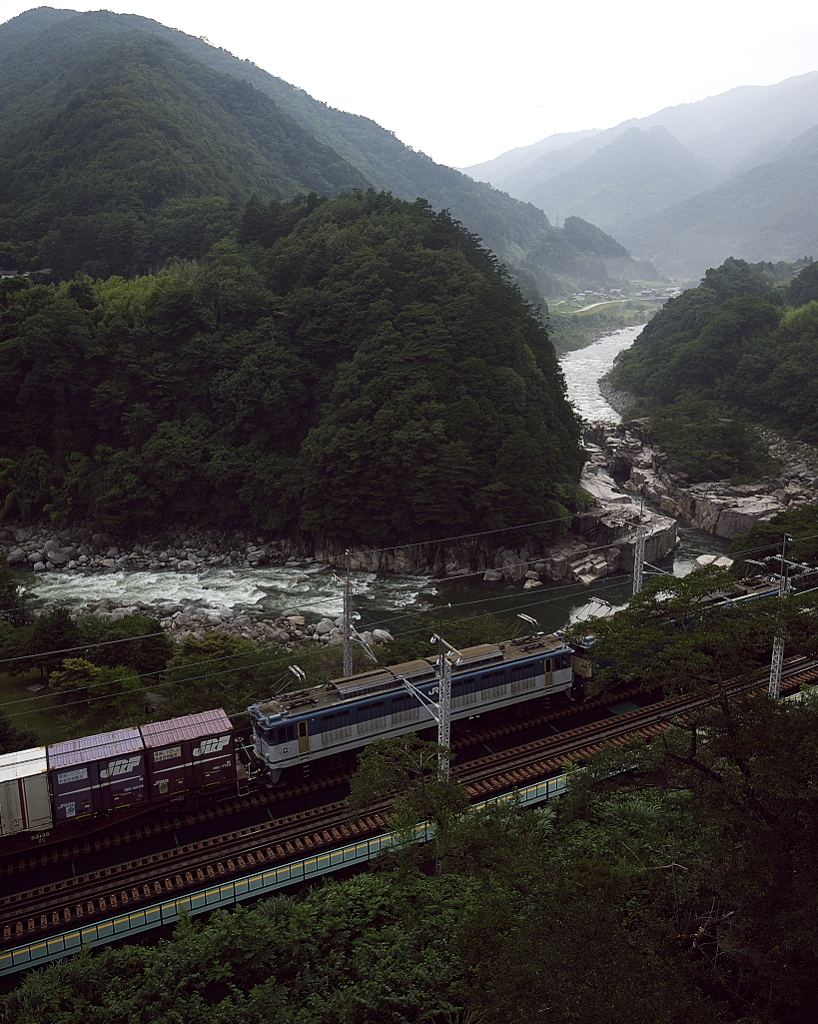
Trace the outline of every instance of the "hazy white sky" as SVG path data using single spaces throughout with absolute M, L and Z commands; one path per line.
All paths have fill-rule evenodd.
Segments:
M 265 0 L 118 0 L 92 3 L 51 0 L 50 7 L 140 14 L 212 42 L 286 80 L 335 107 L 372 118 L 408 144 L 447 165 L 467 166 L 558 132 L 609 127 L 631 117 L 647 115 L 666 106 L 695 101 L 743 85 L 768 85 L 818 68 L 818 2 L 795 0 L 778 9 L 749 5 L 746 0 L 692 0 L 672 6 L 645 0 L 590 0 L 573 4 L 551 0 L 418 0 L 400 5 L 376 0 L 310 0 L 278 4 Z M 0 0 L 0 20 L 5 21 L 37 5 L 19 0 Z

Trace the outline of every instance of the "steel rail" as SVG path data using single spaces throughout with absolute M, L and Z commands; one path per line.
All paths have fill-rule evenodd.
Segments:
M 385 829 L 389 803 L 385 801 L 359 821 L 349 821 L 344 803 L 336 803 L 250 828 L 225 833 L 210 839 L 130 861 L 9 897 L 0 910 L 3 944 L 49 933 L 80 921 L 87 921 L 110 913 L 112 908 L 135 907 L 156 899 L 179 895 L 216 880 L 227 879 L 257 867 L 284 863 L 304 854 L 328 848 L 343 840 L 363 838 Z M 473 800 L 484 799 L 490 795 L 562 771 L 567 764 L 580 762 L 608 743 L 625 744 L 635 735 L 649 737 L 663 732 L 674 719 L 711 703 L 726 692 L 733 694 L 759 686 L 758 680 L 719 688 L 714 692 L 676 697 L 599 722 L 546 737 L 499 754 L 482 757 L 455 768 L 453 775 L 467 787 Z M 818 680 L 818 662 L 790 665 L 786 677 L 789 689 Z

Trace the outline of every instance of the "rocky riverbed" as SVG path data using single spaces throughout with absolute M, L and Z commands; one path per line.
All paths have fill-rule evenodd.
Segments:
M 6 555 L 10 566 L 38 574 L 56 572 L 83 575 L 137 571 L 183 574 L 221 568 L 253 569 L 272 565 L 290 566 L 293 574 L 315 561 L 307 555 L 288 555 L 279 545 L 245 535 L 228 536 L 191 530 L 180 534 L 171 541 L 127 544 L 109 534 L 80 529 L 55 531 L 44 527 L 6 527 L 0 531 L 0 548 Z M 226 632 L 247 638 L 260 645 L 269 646 L 307 639 L 326 644 L 342 644 L 341 618 L 319 617 L 311 623 L 299 607 L 285 607 L 273 614 L 260 611 L 252 613 L 225 606 L 203 608 L 194 599 L 121 602 L 105 599 L 71 606 L 75 616 L 93 615 L 114 620 L 136 613 L 153 616 L 177 639 L 213 631 Z M 377 629 L 360 634 L 367 643 L 378 644 L 393 639 L 387 630 Z M 58 602 L 46 602 L 40 610 L 48 610 Z
M 601 463 L 621 484 L 624 489 L 641 495 L 657 505 L 665 514 L 689 523 L 718 537 L 729 539 L 746 532 L 756 523 L 770 519 L 779 512 L 818 501 L 818 456 L 813 448 L 792 442 L 770 430 L 761 431 L 772 453 L 783 467 L 778 476 L 744 484 L 734 484 L 727 480 L 692 484 L 675 463 L 653 443 L 644 420 L 633 420 L 626 423 L 599 423 L 587 425 L 584 443 L 592 459 Z
M 136 612 L 152 615 L 177 639 L 216 630 L 243 636 L 265 646 L 306 639 L 329 644 L 342 642 L 339 617 L 312 613 L 294 604 L 260 607 L 202 606 L 203 601 L 166 598 L 184 588 L 181 579 L 241 570 L 244 576 L 281 567 L 286 578 L 304 579 L 304 589 L 311 589 L 305 573 L 329 572 L 326 566 L 342 566 L 346 558 L 340 553 L 299 550 L 291 543 L 249 534 L 226 535 L 194 530 L 181 531 L 162 540 L 129 542 L 100 531 L 7 525 L 0 530 L 0 548 L 13 568 L 50 578 L 143 573 L 169 580 L 163 596 L 152 602 L 104 599 L 73 604 L 75 615 L 91 614 L 114 619 Z M 628 495 L 619 492 L 601 464 L 589 467 L 583 485 L 594 501 L 574 518 L 571 532 L 552 545 L 526 544 L 512 548 L 497 545 L 492 536 L 446 545 L 425 545 L 385 552 L 355 547 L 349 553 L 351 571 L 385 575 L 397 572 L 429 577 L 451 577 L 482 574 L 486 582 L 502 580 L 529 590 L 551 581 L 590 583 L 602 577 L 632 569 L 639 508 Z M 647 558 L 656 562 L 672 551 L 677 543 L 674 520 L 650 512 L 642 521 L 648 527 Z M 372 645 L 391 639 L 387 630 L 376 630 L 361 635 Z M 94 586 L 89 580 L 88 592 L 93 594 Z M 293 602 L 292 592 L 282 599 Z

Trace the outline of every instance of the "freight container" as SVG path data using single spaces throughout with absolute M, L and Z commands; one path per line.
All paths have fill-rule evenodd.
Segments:
M 30 832 L 50 829 L 52 825 L 52 813 L 48 782 L 46 747 L 37 747 L 0 755 L 0 836 L 7 836 L 26 831 Z
M 223 709 L 218 709 L 142 726 L 141 731 L 147 751 L 149 784 L 151 799 L 173 796 L 236 780 L 234 741 L 231 722 Z
M 144 746 L 138 728 L 119 730 L 50 745 L 48 749 L 48 762 L 56 821 L 81 818 L 135 806 L 148 800 Z

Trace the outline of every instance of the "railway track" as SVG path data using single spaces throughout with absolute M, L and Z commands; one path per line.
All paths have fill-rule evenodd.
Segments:
M 277 806 L 347 783 L 353 769 L 338 769 L 331 771 L 314 772 L 310 776 L 269 790 L 262 786 L 243 794 L 208 801 L 207 807 L 179 811 L 170 809 L 160 816 L 156 810 L 145 811 L 124 823 L 119 821 L 113 826 L 100 826 L 79 838 L 63 839 L 58 831 L 41 839 L 38 846 L 32 847 L 26 838 L 24 846 L 14 840 L 5 840 L 0 851 L 0 880 L 90 855 L 121 851 L 120 856 L 127 857 L 127 847 L 147 838 L 174 834 L 192 826 L 230 817 L 255 808 L 268 807 L 273 814 Z M 489 744 L 527 728 L 557 723 L 577 710 L 576 704 L 568 703 L 520 718 L 490 724 L 480 720 L 454 738 L 453 749 L 457 752 L 479 744 Z M 584 702 L 582 710 L 593 711 L 609 704 L 611 696 L 607 695 Z M 617 694 L 617 700 L 625 700 L 641 692 L 637 686 Z
M 712 703 L 719 694 L 715 689 L 707 693 L 669 698 L 646 708 L 620 715 L 614 720 L 597 724 L 592 736 L 587 728 L 575 729 L 553 738 L 544 751 L 541 743 L 532 743 L 501 754 L 484 757 L 465 766 L 457 775 L 474 796 L 486 798 L 544 777 L 552 772 L 557 772 L 568 763 L 574 763 L 586 759 L 610 743 L 625 744 L 638 735 L 646 739 L 662 733 L 673 721 Z M 782 694 L 797 691 L 801 686 L 818 683 L 818 663 L 800 657 L 785 668 L 782 679 Z M 732 684 L 724 688 L 729 696 L 758 688 L 759 681 Z
M 210 884 L 283 863 L 348 842 L 369 837 L 384 830 L 389 809 L 386 803 L 358 821 L 351 822 L 341 801 L 254 826 L 227 832 L 199 842 L 178 846 L 150 856 L 125 860 L 106 868 L 7 896 L 0 910 L 0 933 L 6 946 L 53 933 L 94 919 L 187 893 Z M 625 743 L 634 736 L 654 737 L 666 729 L 672 720 L 712 702 L 713 694 L 671 698 L 616 717 L 560 733 L 456 766 L 453 773 L 468 789 L 474 799 L 483 799 L 563 770 L 567 764 L 580 762 L 609 743 Z M 818 663 L 802 660 L 785 668 L 785 687 L 792 691 L 805 683 L 818 683 Z M 760 686 L 756 683 L 733 686 L 731 693 Z M 102 843 L 114 850 L 118 843 Z

